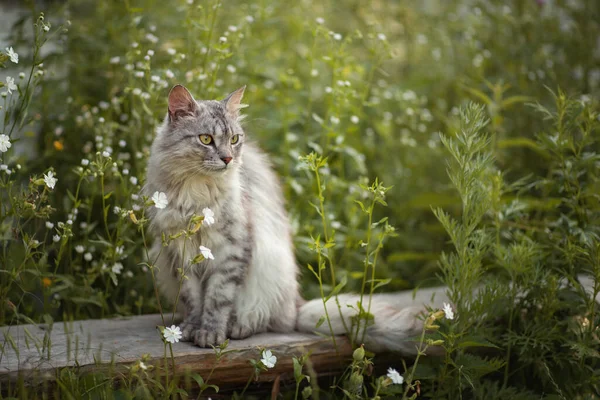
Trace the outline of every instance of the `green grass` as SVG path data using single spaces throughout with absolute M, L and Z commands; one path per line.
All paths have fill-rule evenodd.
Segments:
M 153 283 L 144 212 L 148 199 L 137 196 L 144 181 L 146 161 L 155 128 L 165 115 L 168 88 L 183 82 L 197 98 L 220 98 L 246 84 L 246 130 L 269 154 L 282 179 L 293 226 L 303 292 L 306 298 L 325 297 L 343 290 L 363 293 L 359 319 L 369 320 L 368 298 L 373 291 L 393 291 L 425 285 L 447 284 L 456 312 L 455 320 L 437 319 L 438 328 L 423 335 L 420 347 L 442 342 L 446 356 L 399 360 L 396 368 L 408 381 L 401 386 L 369 373 L 377 358 L 355 359 L 333 385 L 310 386 L 321 398 L 414 396 L 418 380 L 420 397 L 437 399 L 590 398 L 600 397 L 598 308 L 575 279 L 581 272 L 594 277 L 593 294 L 600 292 L 600 225 L 599 182 L 600 4 L 592 0 L 554 1 L 340 1 L 186 2 L 71 0 L 36 9 L 11 29 L 11 45 L 19 54 L 19 65 L 0 54 L 0 61 L 19 88 L 0 98 L 4 120 L 0 122 L 0 134 L 9 135 L 13 147 L 0 154 L 0 163 L 8 166 L 0 174 L 0 325 L 144 314 L 162 310 Z M 167 385 L 137 372 L 124 376 L 119 387 L 107 383 L 96 396 L 89 392 L 95 381 L 110 382 L 107 376 L 86 377 L 75 370 L 60 371 L 58 395 L 90 398 L 177 397 L 173 381 Z M 59 179 L 52 190 L 42 180 L 49 170 Z M 3 396 L 24 396 L 24 388 L 12 387 Z M 302 397 L 303 385 L 285 398 Z

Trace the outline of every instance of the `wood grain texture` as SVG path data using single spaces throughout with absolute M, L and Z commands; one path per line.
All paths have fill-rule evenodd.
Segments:
M 0 382 L 13 381 L 20 376 L 27 381 L 37 381 L 42 378 L 52 380 L 56 375 L 56 369 L 77 365 L 80 371 L 124 370 L 127 365 L 137 362 L 145 354 L 149 354 L 154 363 L 163 363 L 165 349 L 156 326 L 163 324 L 160 315 L 154 314 L 128 318 L 78 321 L 69 323 L 55 323 L 51 330 L 45 325 L 24 325 L 0 328 L 0 338 L 3 348 L 0 360 Z M 273 381 L 282 374 L 281 379 L 290 379 L 293 375 L 292 357 L 310 353 L 312 365 L 317 372 L 326 374 L 330 371 L 338 371 L 346 365 L 352 353 L 351 345 L 345 337 L 336 338 L 338 349 L 337 354 L 330 339 L 311 334 L 297 333 L 285 334 L 266 333 L 256 335 L 244 340 L 231 340 L 227 350 L 218 363 L 214 349 L 199 348 L 189 343 L 177 343 L 172 345 L 175 361 L 175 373 L 195 372 L 206 378 L 214 367 L 212 381 L 222 385 L 243 385 L 254 372 L 249 359 L 260 359 L 261 348 L 268 348 L 278 357 L 277 366 L 260 375 L 259 381 Z

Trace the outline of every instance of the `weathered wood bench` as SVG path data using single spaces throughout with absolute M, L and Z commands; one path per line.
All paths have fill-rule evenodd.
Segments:
M 51 329 L 46 325 L 23 325 L 0 328 L 0 339 L 2 347 L 0 362 L 0 386 L 22 379 L 31 384 L 54 380 L 59 369 L 76 366 L 80 372 L 97 372 L 103 370 L 115 372 L 124 371 L 127 367 L 138 363 L 143 354 L 149 354 L 151 362 L 164 363 L 165 347 L 155 326 L 163 324 L 159 314 L 126 318 L 55 323 Z M 231 387 L 243 387 L 254 372 L 249 359 L 261 359 L 261 349 L 270 349 L 277 357 L 277 366 L 260 374 L 259 381 L 267 382 L 282 379 L 293 379 L 293 366 L 292 357 L 310 353 L 311 366 L 320 376 L 340 372 L 349 362 L 352 352 L 349 341 L 343 337 L 336 337 L 337 353 L 330 339 L 310 334 L 297 333 L 285 334 L 262 333 L 243 340 L 231 340 L 223 357 L 218 362 L 215 350 L 199 348 L 190 343 L 180 342 L 172 345 L 175 366 L 174 374 L 196 373 L 205 378 L 212 373 L 210 382 Z M 171 364 L 170 353 L 167 360 Z

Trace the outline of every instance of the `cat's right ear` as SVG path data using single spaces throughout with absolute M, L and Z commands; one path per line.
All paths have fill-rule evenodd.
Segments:
M 194 115 L 197 108 L 197 104 L 190 92 L 182 85 L 176 85 L 170 91 L 168 99 L 168 106 L 169 122 L 176 122 L 179 118 L 190 115 Z

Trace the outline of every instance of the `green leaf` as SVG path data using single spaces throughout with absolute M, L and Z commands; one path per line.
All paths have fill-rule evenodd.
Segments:
M 326 320 L 325 316 L 321 316 L 318 321 L 315 327 L 315 328 L 319 328 L 325 321 Z
M 467 336 L 462 338 L 458 341 L 457 348 L 458 348 L 483 347 L 496 348 L 500 348 L 482 337 L 478 336 Z
M 347 283 L 347 276 L 343 276 L 343 277 L 340 283 L 335 286 L 330 294 L 326 297 L 326 301 L 330 299 L 332 297 L 337 295 L 343 288 Z

